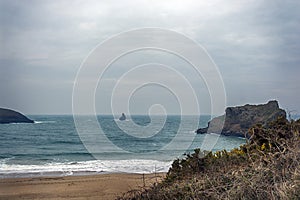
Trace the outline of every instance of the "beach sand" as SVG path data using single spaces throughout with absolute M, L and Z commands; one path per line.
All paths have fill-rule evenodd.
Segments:
M 0 199 L 70 199 L 74 200 L 89 199 L 105 200 L 106 199 L 114 199 L 117 197 L 130 190 L 134 190 L 143 188 L 145 183 L 147 188 L 154 183 L 161 181 L 164 176 L 165 178 L 165 173 L 151 174 L 145 174 L 143 179 L 143 174 L 129 174 L 123 173 L 121 174 L 106 174 L 98 175 L 78 176 L 56 177 L 45 177 L 23 178 L 0 179 Z

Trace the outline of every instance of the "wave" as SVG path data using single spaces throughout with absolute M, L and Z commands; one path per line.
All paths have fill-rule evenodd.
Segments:
M 34 121 L 34 124 L 38 124 L 49 123 L 56 123 L 56 121 Z
M 209 135 L 216 136 L 218 137 L 222 135 L 217 133 L 211 132 L 213 133 L 209 133 Z
M 80 144 L 83 142 L 75 140 L 72 141 L 68 140 L 70 141 L 64 140 L 61 140 L 53 142 L 55 144 Z
M 114 121 L 123 122 L 125 122 L 128 121 L 126 122 L 131 121 L 129 119 L 121 120 L 115 118 Z
M 185 131 L 184 133 L 191 134 L 197 134 L 195 130 L 187 130 L 189 131 Z
M 25 153 L 27 152 L 21 153 L 16 153 L 13 155 L 17 157 L 21 157 L 34 158 L 39 157 L 40 160 L 43 156 L 46 160 L 48 156 L 49 157 L 64 156 L 90 156 L 91 154 L 87 152 L 80 152 L 74 151 L 72 152 L 65 152 L 43 153 Z M 9 159 L 11 159 L 15 157 L 10 157 Z M 8 159 L 8 158 L 4 158 L 4 159 Z M 1 159 L 0 162 L 1 164 Z
M 38 165 L 31 165 L 11 164 L 7 164 L 3 158 L 1 163 L 0 161 L 0 178 L 11 178 L 22 177 L 45 176 L 58 176 L 81 175 L 90 174 L 113 173 L 146 173 L 163 172 L 167 172 L 172 162 L 168 161 L 144 160 L 97 160 L 74 162 L 70 162 L 62 163 L 56 162 Z
M 14 159 L 16 157 L 10 157 L 6 158 L 0 159 L 0 166 L 4 165 L 5 164 L 10 160 Z M 1 169 L 1 168 L 0 167 L 0 169 Z
M 2 125 L 30 125 L 33 123 L 19 122 L 15 122 L 11 123 L 1 124 Z

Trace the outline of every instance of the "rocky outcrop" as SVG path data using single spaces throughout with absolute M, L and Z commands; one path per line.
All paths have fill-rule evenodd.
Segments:
M 122 113 L 121 118 L 120 116 L 119 120 L 122 121 L 126 120 L 126 117 L 124 113 Z
M 257 124 L 261 124 L 265 126 L 270 122 L 278 118 L 278 117 L 282 117 L 286 118 L 286 112 L 282 109 L 280 109 L 277 101 L 273 100 L 268 102 L 267 104 L 255 105 L 250 105 L 248 104 L 243 106 L 231 107 L 226 108 L 225 115 L 220 116 L 212 119 L 208 124 L 207 128 L 200 128 L 195 132 L 199 134 L 210 133 L 219 133 L 223 135 L 230 136 L 237 136 L 242 137 L 247 136 L 248 129 L 252 127 L 253 125 Z
M 18 112 L 8 109 L 0 108 L 0 124 L 13 123 L 34 123 L 34 121 L 30 119 Z

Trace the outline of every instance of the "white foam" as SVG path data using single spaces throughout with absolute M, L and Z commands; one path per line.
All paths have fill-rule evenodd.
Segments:
M 35 124 L 48 123 L 56 123 L 56 121 L 34 121 Z
M 10 160 L 15 158 L 16 157 L 12 157 L 8 158 L 5 158 L 0 160 L 0 167 L 5 164 Z M 0 169 L 1 171 L 1 167 Z
M 218 136 L 222 136 L 221 135 L 217 133 L 213 133 L 213 132 L 208 135 L 210 135 L 220 137 Z
M 48 174 L 64 176 L 68 175 L 79 174 L 104 173 L 146 173 L 163 172 L 167 172 L 172 162 L 167 162 L 152 160 L 93 160 L 91 161 L 74 162 L 62 163 L 50 163 L 42 165 L 28 165 L 10 164 L 6 164 L 6 162 L 0 162 L 0 178 L 15 177 L 40 176 L 46 175 Z
M 15 122 L 13 123 L 8 123 L 4 125 L 30 125 L 33 123 L 19 122 Z
M 192 134 L 197 134 L 195 130 L 187 130 L 189 131 L 185 131 L 185 133 Z
M 131 121 L 129 119 L 121 120 L 115 118 L 114 121 L 122 122 L 126 122 Z

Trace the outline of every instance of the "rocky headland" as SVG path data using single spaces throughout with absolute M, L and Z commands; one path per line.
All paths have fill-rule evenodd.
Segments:
M 34 123 L 34 121 L 28 118 L 22 114 L 18 112 L 8 109 L 0 108 L 0 124 L 15 123 Z
M 224 150 L 213 152 L 202 151 L 196 148 L 194 152 L 181 159 L 176 159 L 172 164 L 164 180 L 148 189 L 140 190 L 132 190 L 117 199 L 122 200 L 141 200 L 146 199 L 157 200 L 180 199 L 226 199 L 230 200 L 243 199 L 247 200 L 258 199 L 300 199 L 300 186 L 299 182 L 300 172 L 300 119 L 288 121 L 286 118 L 279 118 L 269 123 L 265 128 L 259 125 L 250 128 L 249 133 L 251 136 L 251 140 L 237 148 L 228 151 Z M 275 102 L 271 102 L 270 105 L 265 106 L 275 107 Z
M 196 133 L 200 134 L 211 133 L 216 133 L 228 136 L 248 137 L 248 129 L 257 124 L 260 124 L 264 126 L 268 126 L 268 123 L 280 117 L 286 118 L 286 113 L 284 109 L 279 108 L 278 102 L 276 100 L 272 100 L 265 104 L 257 105 L 251 105 L 247 104 L 243 106 L 231 107 L 226 108 L 224 115 L 214 118 L 209 122 L 207 127 L 196 130 Z

